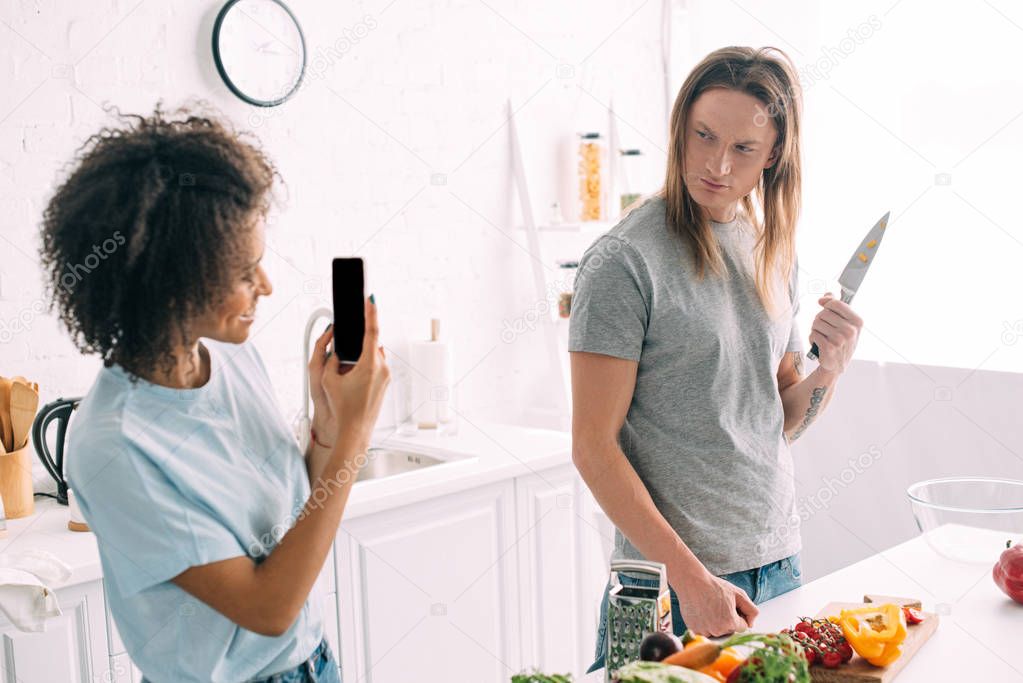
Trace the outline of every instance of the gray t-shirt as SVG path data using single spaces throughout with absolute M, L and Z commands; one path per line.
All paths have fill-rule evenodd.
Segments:
M 720 575 L 754 568 L 790 556 L 801 549 L 792 460 L 783 432 L 783 411 L 776 374 L 784 353 L 803 350 L 794 315 L 798 309 L 795 268 L 789 287 L 791 307 L 782 302 L 772 320 L 755 292 L 753 256 L 755 236 L 746 219 L 710 224 L 721 246 L 727 276 L 718 276 L 708 269 L 703 280 L 698 280 L 690 247 L 666 227 L 664 199 L 651 198 L 588 248 L 579 265 L 571 311 L 569 350 L 598 353 L 639 362 L 633 398 L 619 436 L 619 445 L 649 492 L 658 510 L 711 573 Z M 644 559 L 637 549 L 618 531 L 613 558 Z

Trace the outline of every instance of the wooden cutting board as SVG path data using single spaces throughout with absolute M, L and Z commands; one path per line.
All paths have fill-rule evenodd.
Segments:
M 839 669 L 826 669 L 819 665 L 812 666 L 810 670 L 813 683 L 890 683 L 933 634 L 938 627 L 939 615 L 923 611 L 925 619 L 921 624 L 907 625 L 907 636 L 902 645 L 902 655 L 892 664 L 884 668 L 875 667 L 859 656 L 855 654 L 848 664 L 843 664 Z M 863 603 L 830 603 L 815 615 L 820 618 L 839 614 L 842 609 L 854 609 L 874 604 L 890 602 L 901 605 L 919 607 L 919 600 L 886 596 L 865 595 Z

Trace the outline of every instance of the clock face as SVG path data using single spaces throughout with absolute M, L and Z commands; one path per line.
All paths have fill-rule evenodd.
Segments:
M 258 106 L 274 106 L 282 103 L 299 87 L 305 67 L 305 46 L 302 32 L 297 21 L 285 5 L 277 0 L 231 0 L 221 10 L 214 27 L 213 40 L 214 57 L 221 76 L 230 89 L 241 99 Z

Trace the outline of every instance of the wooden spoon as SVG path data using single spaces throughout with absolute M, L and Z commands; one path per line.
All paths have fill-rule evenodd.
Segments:
M 0 376 L 0 440 L 6 452 L 13 451 L 13 430 L 10 415 L 10 403 L 12 380 Z
M 11 386 L 10 411 L 13 436 L 13 450 L 23 448 L 27 443 L 32 424 L 38 408 L 38 395 L 29 385 L 16 381 Z
M 37 393 L 39 388 L 38 383 L 34 382 L 31 382 L 26 378 L 22 376 L 16 376 L 10 379 L 14 382 L 20 382 L 28 386 Z

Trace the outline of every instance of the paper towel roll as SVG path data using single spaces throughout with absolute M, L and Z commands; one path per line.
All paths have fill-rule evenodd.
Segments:
M 451 387 L 453 383 L 452 372 L 452 350 L 447 341 L 417 341 L 410 344 L 412 417 L 413 423 L 422 429 L 436 428 L 439 422 L 443 422 L 448 420 Z

